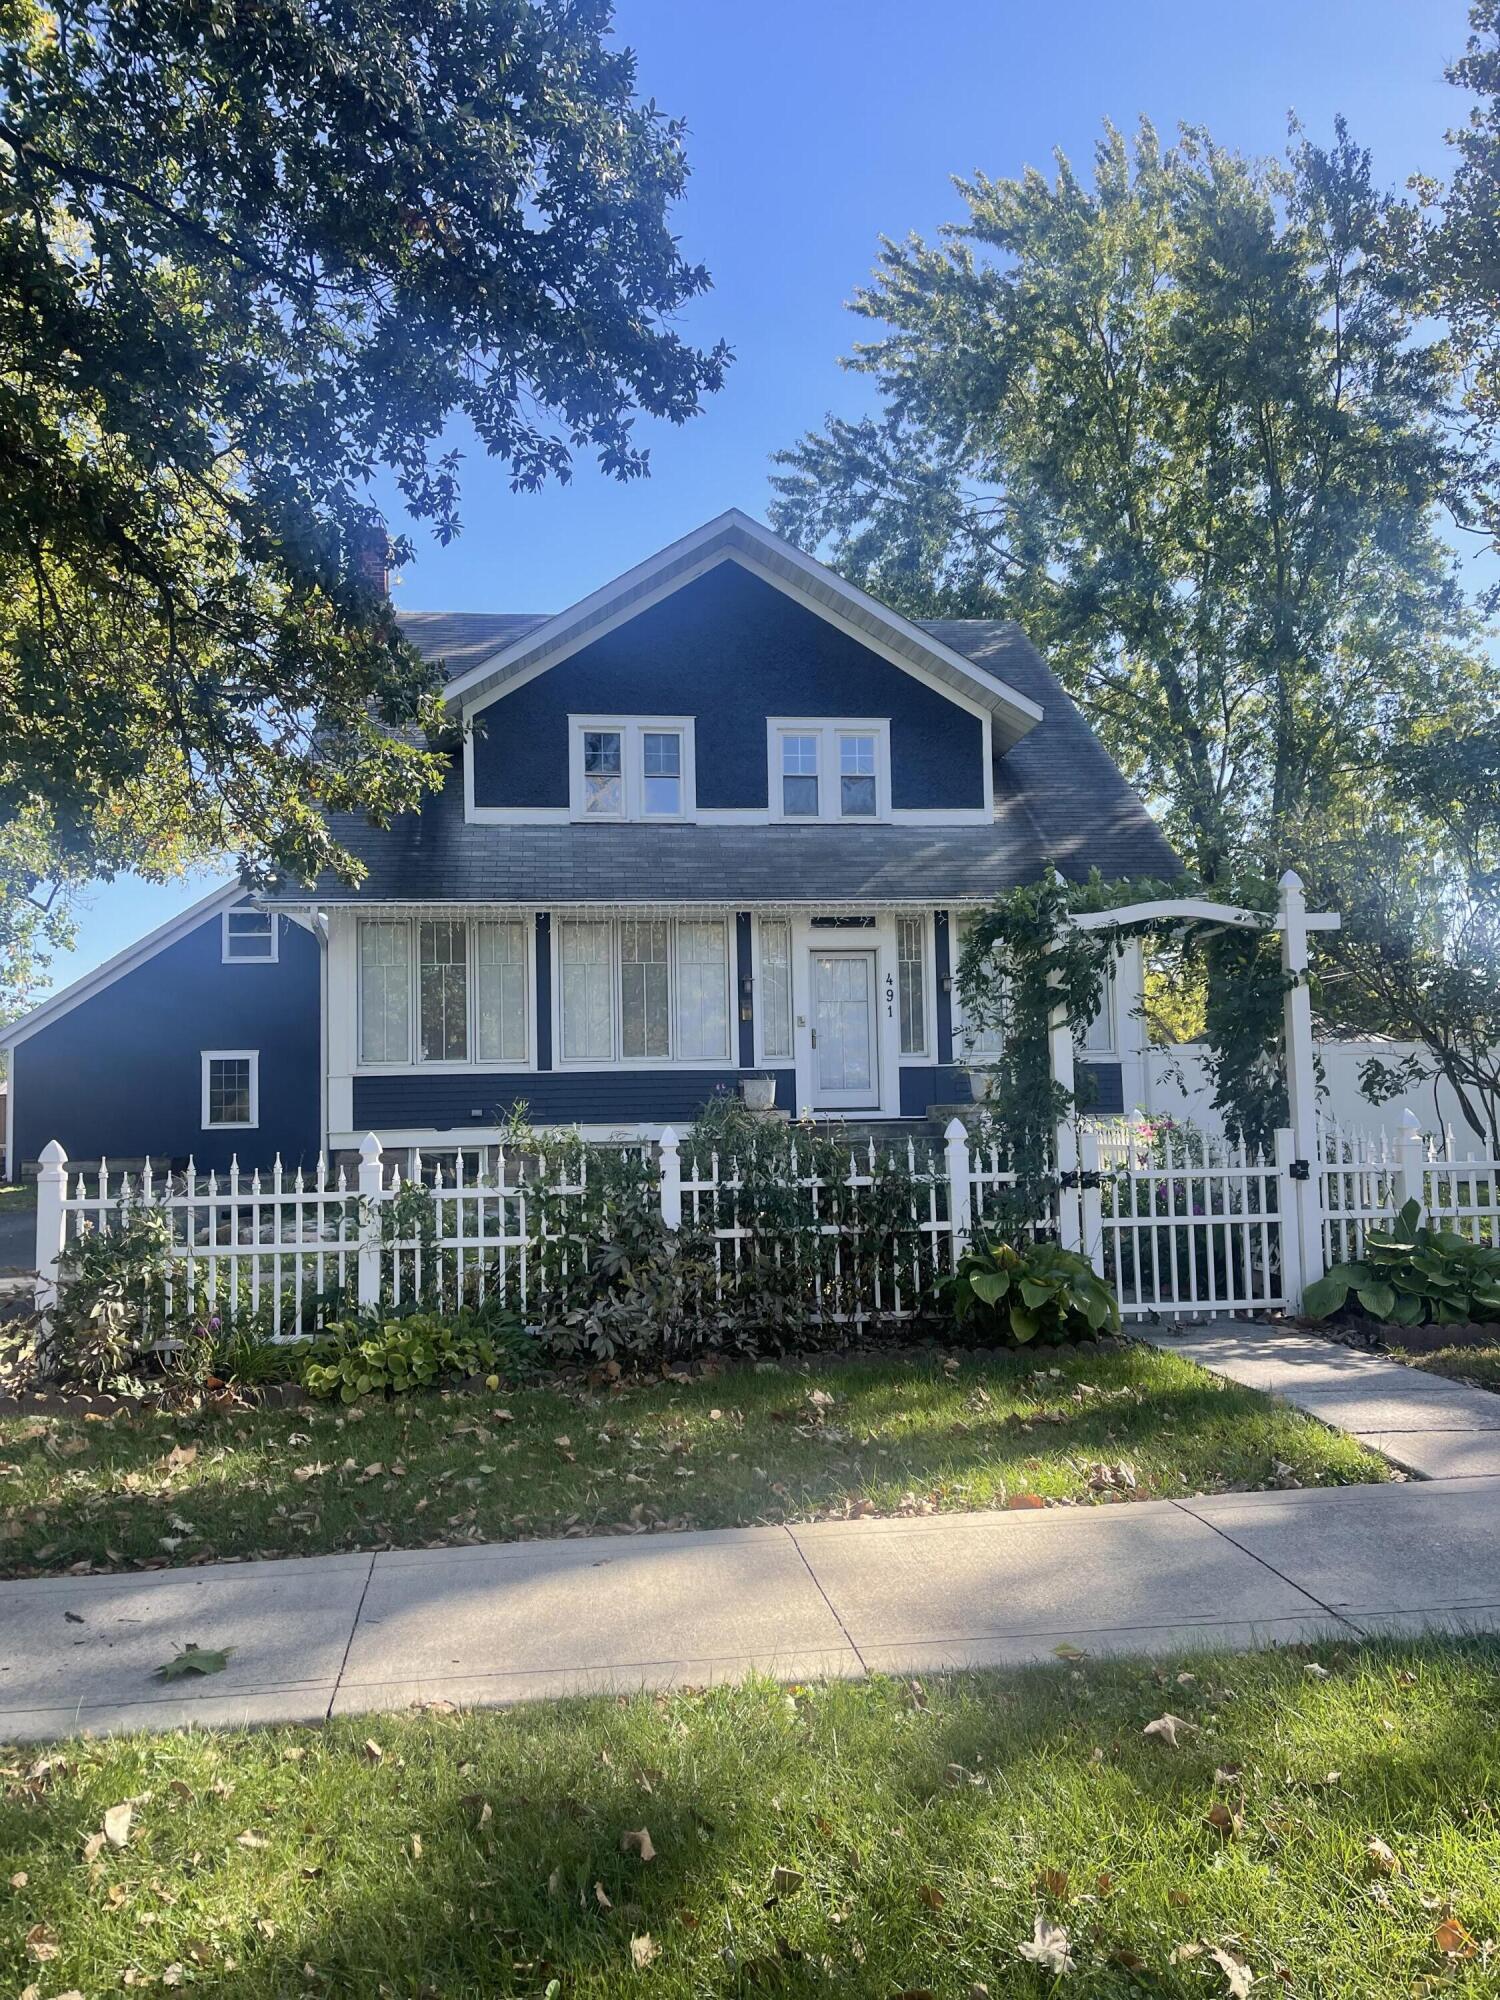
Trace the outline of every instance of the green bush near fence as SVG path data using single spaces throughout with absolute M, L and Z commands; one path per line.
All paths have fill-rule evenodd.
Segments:
M 1362 1258 L 1336 1265 L 1304 1290 L 1303 1311 L 1312 1319 L 1325 1319 L 1354 1305 L 1373 1320 L 1404 1326 L 1500 1319 L 1500 1250 L 1476 1244 L 1454 1231 L 1422 1223 L 1420 1205 L 1413 1199 L 1402 1208 L 1390 1230 L 1368 1229 Z

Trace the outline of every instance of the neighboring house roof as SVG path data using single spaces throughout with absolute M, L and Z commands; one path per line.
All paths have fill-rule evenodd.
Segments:
M 0 1028 L 0 1048 L 22 1041 L 171 945 L 214 916 L 246 898 L 247 891 L 236 880 L 219 887 L 124 950 L 49 997 L 24 1016 Z
M 1096 867 L 1108 877 L 1176 874 L 1177 859 L 1139 799 L 1017 624 L 999 620 L 947 620 L 921 627 L 980 674 L 1013 689 L 1041 711 L 1042 721 L 995 762 L 996 810 L 993 824 L 946 827 L 898 825 L 506 825 L 465 822 L 460 772 L 417 813 L 401 816 L 384 831 L 348 814 L 334 819 L 333 833 L 368 869 L 356 888 L 325 876 L 312 892 L 290 885 L 274 899 L 285 904 L 368 902 L 419 904 L 476 901 L 540 906 L 671 903 L 974 902 L 1036 877 L 1048 860 L 1078 879 Z M 423 651 L 449 647 L 448 659 L 486 643 L 485 614 L 403 614 L 402 625 Z
M 734 560 L 912 672 L 991 712 L 993 741 L 1001 747 L 1014 743 L 1041 720 L 1039 708 L 992 669 L 983 673 L 931 629 L 917 624 L 844 579 L 739 510 L 731 508 L 561 612 L 520 633 L 471 666 L 450 673 L 445 699 L 467 711 L 492 699 L 523 678 L 527 680 L 721 561 Z
M 548 614 L 398 611 L 397 620 L 404 634 L 425 658 L 440 662 L 449 681 L 463 675 L 528 630 L 547 621 Z

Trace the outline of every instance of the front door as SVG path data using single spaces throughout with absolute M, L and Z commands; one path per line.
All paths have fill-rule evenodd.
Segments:
M 877 1053 L 875 952 L 871 951 L 815 951 L 812 955 L 813 1016 L 812 1041 L 814 1108 L 875 1108 L 880 1103 Z

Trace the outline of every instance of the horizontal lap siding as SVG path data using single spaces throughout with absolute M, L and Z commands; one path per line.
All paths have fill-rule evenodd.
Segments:
M 320 1141 L 320 948 L 311 933 L 281 917 L 278 962 L 222 964 L 220 918 L 219 913 L 16 1045 L 11 1054 L 16 1097 L 15 1148 L 18 1162 L 32 1163 L 54 1137 L 73 1160 L 152 1158 L 164 1163 L 193 1157 L 201 1168 L 224 1168 L 234 1154 L 245 1167 L 269 1167 L 278 1153 L 287 1169 L 315 1161 Z M 202 1052 L 208 1048 L 259 1051 L 259 1123 L 255 1129 L 205 1131 L 202 1126 Z
M 567 808 L 569 714 L 694 716 L 698 805 L 703 808 L 766 808 L 768 783 L 767 716 L 890 718 L 892 804 L 898 808 L 932 809 L 981 807 L 985 799 L 982 726 L 976 716 L 738 565 L 724 563 L 479 712 L 473 755 L 477 804 Z
M 354 1079 L 354 1121 L 357 1129 L 451 1130 L 500 1124 L 514 1105 L 523 1102 L 533 1123 L 649 1123 L 690 1121 L 717 1092 L 737 1093 L 741 1070 L 632 1070 L 628 1071 L 364 1076 Z M 778 1108 L 795 1110 L 795 1076 L 792 1070 L 776 1070 Z

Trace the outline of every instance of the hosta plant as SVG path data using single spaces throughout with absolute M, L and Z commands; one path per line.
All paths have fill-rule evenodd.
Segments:
M 417 1313 L 369 1325 L 354 1320 L 330 1327 L 308 1356 L 303 1369 L 303 1385 L 311 1395 L 351 1403 L 363 1396 L 391 1396 L 431 1387 L 446 1379 L 517 1371 L 517 1362 L 523 1360 L 528 1340 L 518 1321 L 503 1316 L 462 1313 L 450 1318 L 433 1313 Z
M 1120 1316 L 1115 1295 L 1084 1257 L 1050 1243 L 978 1243 L 966 1251 L 946 1289 L 955 1320 L 978 1343 L 996 1345 L 1052 1344 L 1119 1332 Z
M 1500 1251 L 1479 1245 L 1453 1231 L 1421 1223 L 1419 1205 L 1411 1200 L 1399 1212 L 1389 1230 L 1367 1230 L 1362 1258 L 1336 1265 L 1304 1290 L 1303 1309 L 1308 1318 L 1325 1319 L 1353 1305 L 1375 1320 L 1404 1326 L 1500 1319 Z

